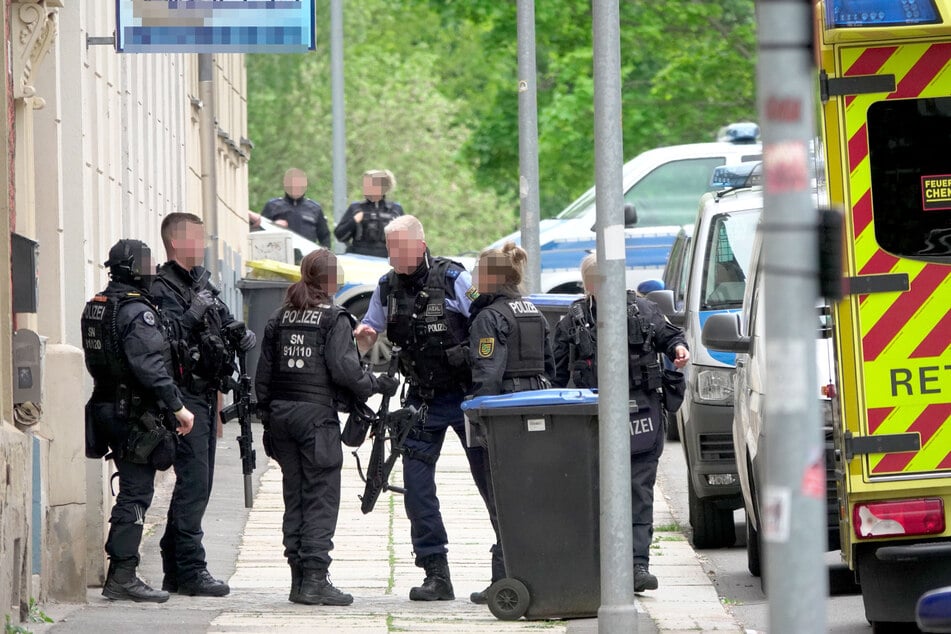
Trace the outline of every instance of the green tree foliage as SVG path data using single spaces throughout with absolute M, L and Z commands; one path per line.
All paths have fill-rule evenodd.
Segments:
M 365 169 L 390 168 L 400 184 L 392 198 L 425 221 L 428 240 L 436 252 L 474 251 L 518 226 L 518 128 L 516 0 L 364 0 L 345 4 L 345 58 L 349 184 L 352 199 L 360 198 L 360 176 Z M 662 145 L 713 140 L 716 130 L 727 122 L 754 119 L 755 26 L 752 0 L 622 0 L 620 7 L 624 156 Z M 259 210 L 269 197 L 280 195 L 282 171 L 293 164 L 306 170 L 311 180 L 310 195 L 331 208 L 331 135 L 327 1 L 318 3 L 319 44 L 316 54 L 248 56 L 249 130 L 256 145 L 251 165 L 251 206 Z M 587 2 L 535 2 L 536 22 L 540 191 L 543 216 L 553 216 L 594 182 L 594 157 L 591 5 Z

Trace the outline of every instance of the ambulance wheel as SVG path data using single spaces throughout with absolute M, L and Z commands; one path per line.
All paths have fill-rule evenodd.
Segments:
M 504 578 L 494 583 L 488 588 L 487 595 L 488 606 L 492 614 L 499 620 L 517 620 L 526 614 L 530 602 L 530 596 L 527 587 L 519 580 L 512 578 Z

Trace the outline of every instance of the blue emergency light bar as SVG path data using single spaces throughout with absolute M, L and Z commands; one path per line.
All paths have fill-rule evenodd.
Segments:
M 845 28 L 933 24 L 941 21 L 933 0 L 828 0 L 826 4 L 826 25 L 830 28 Z
M 711 181 L 711 188 L 720 188 L 733 189 L 757 186 L 762 184 L 762 162 L 748 162 L 735 165 L 721 166 L 714 169 Z

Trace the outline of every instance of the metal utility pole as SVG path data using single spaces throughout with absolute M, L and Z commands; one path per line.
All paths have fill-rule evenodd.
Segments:
M 219 246 L 219 236 L 217 202 L 216 163 L 216 140 L 217 130 L 215 114 L 214 81 L 214 66 L 212 54 L 198 53 L 199 98 L 201 102 L 199 120 L 203 218 L 208 236 L 208 251 L 206 257 L 206 267 L 209 272 L 212 283 L 220 287 Z
M 344 88 L 343 35 L 343 0 L 330 0 L 330 50 L 332 106 L 332 150 L 333 212 L 335 224 L 340 221 L 347 207 L 346 139 Z M 335 250 L 339 253 L 344 253 L 343 245 L 335 242 Z
M 519 152 L 520 174 L 519 183 L 521 243 L 528 255 L 525 284 L 529 293 L 540 292 L 540 247 L 539 224 L 540 220 L 537 109 L 534 0 L 517 0 L 518 93 L 519 135 Z
M 597 229 L 597 259 L 601 277 L 598 295 L 598 362 L 602 369 L 627 367 L 627 335 L 622 174 L 623 159 L 620 64 L 619 8 L 617 0 L 593 0 L 594 113 Z M 629 449 L 628 378 L 626 372 L 601 372 L 599 376 L 600 515 L 601 606 L 598 613 L 599 633 L 637 633 L 637 613 L 634 604 L 632 554 L 633 550 L 631 481 Z
M 824 442 L 818 405 L 816 359 L 818 276 L 818 213 L 813 199 L 808 157 L 809 141 L 815 136 L 815 73 L 812 51 L 813 8 L 809 0 L 760 0 L 756 3 L 758 34 L 758 107 L 763 139 L 765 207 L 763 216 L 764 248 L 766 350 L 771 368 L 766 380 L 766 485 L 760 493 L 761 534 L 765 547 L 766 576 L 769 598 L 769 632 L 776 634 L 826 631 L 827 572 L 824 563 L 826 523 Z

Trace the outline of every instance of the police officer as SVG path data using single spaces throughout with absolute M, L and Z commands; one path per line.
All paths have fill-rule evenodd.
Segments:
M 146 512 L 152 501 L 156 468 L 169 468 L 175 440 L 164 424 L 165 414 L 171 410 L 176 420 L 178 433 L 184 436 L 192 429 L 194 415 L 184 406 L 179 390 L 173 382 L 170 349 L 157 311 L 148 292 L 154 269 L 149 247 L 138 240 L 120 240 L 111 249 L 105 266 L 109 268 L 111 280 L 105 290 L 86 303 L 81 321 L 85 364 L 94 381 L 93 394 L 86 406 L 87 458 L 101 458 L 111 448 L 119 479 L 119 493 L 111 513 L 110 528 L 105 548 L 110 560 L 103 596 L 112 599 L 162 603 L 168 600 L 170 594 L 152 588 L 137 577 L 138 553 Z
M 362 323 L 354 330 L 360 350 L 365 351 L 375 343 L 378 333 L 385 328 L 388 339 L 400 348 L 400 369 L 410 385 L 404 402 L 425 410 L 425 417 L 408 435 L 403 454 L 403 474 L 406 491 L 404 502 L 411 529 L 411 537 L 417 565 L 425 570 L 426 576 L 422 585 L 411 589 L 410 599 L 422 601 L 453 600 L 454 595 L 447 558 L 448 539 L 439 508 L 434 476 L 435 468 L 447 430 L 451 427 L 465 447 L 465 430 L 461 404 L 470 382 L 467 323 L 471 298 L 476 292 L 471 286 L 471 278 L 462 265 L 443 258 L 433 257 L 427 249 L 422 225 L 415 216 L 405 215 L 390 222 L 385 229 L 387 247 L 392 270 L 380 279 Z M 483 499 L 488 499 L 483 449 L 466 447 L 471 474 Z
M 290 168 L 285 173 L 283 181 L 285 196 L 269 200 L 263 209 L 261 215 L 277 224 L 325 247 L 330 248 L 330 231 L 321 205 L 315 201 L 305 197 L 308 183 L 306 174 L 298 168 Z
M 363 185 L 364 201 L 352 203 L 334 229 L 334 234 L 339 241 L 348 243 L 348 252 L 379 257 L 387 257 L 387 248 L 383 228 L 391 221 L 405 213 L 399 203 L 387 201 L 384 196 L 395 186 L 395 178 L 389 170 L 371 170 L 363 174 Z
M 177 377 L 186 405 L 195 413 L 194 430 L 179 446 L 174 465 L 177 478 L 168 512 L 166 530 L 160 542 L 164 572 L 163 589 L 188 595 L 223 596 L 231 592 L 228 584 L 212 577 L 207 569 L 201 523 L 211 493 L 216 448 L 218 391 L 225 376 L 230 377 L 234 370 L 234 347 L 246 351 L 254 346 L 255 334 L 235 320 L 228 308 L 219 298 L 203 267 L 205 238 L 201 219 L 192 214 L 176 212 L 166 216 L 161 225 L 161 233 L 169 261 L 160 267 L 151 289 L 156 302 L 168 321 L 179 373 Z M 228 333 L 244 333 L 240 341 L 231 341 Z
M 658 353 L 667 355 L 678 369 L 684 368 L 690 357 L 682 330 L 670 324 L 654 303 L 629 291 L 627 299 L 629 399 L 637 402 L 638 410 L 630 415 L 634 592 L 657 589 L 658 580 L 649 570 L 649 552 L 653 531 L 653 492 L 659 458 L 663 450 L 665 434 L 661 422 L 661 392 L 662 374 L 657 358 Z M 595 254 L 590 254 L 581 261 L 581 274 L 586 296 L 570 305 L 568 314 L 556 325 L 554 341 L 555 373 L 554 384 L 559 387 L 566 387 L 570 378 L 576 387 L 587 388 L 597 387 L 597 296 L 600 280 Z
M 547 321 L 535 305 L 521 296 L 520 287 L 527 255 L 525 251 L 510 241 L 500 249 L 487 249 L 480 254 L 475 276 L 478 296 L 471 305 L 470 350 L 473 396 L 495 395 L 548 388 L 554 372 L 554 362 Z M 496 542 L 492 547 L 492 583 L 506 576 L 489 467 L 486 461 L 485 468 L 489 482 L 487 503 L 490 509 L 490 516 L 496 535 Z M 471 593 L 470 600 L 474 603 L 483 604 L 487 603 L 487 590 Z
M 285 554 L 293 574 L 289 601 L 314 605 L 350 605 L 354 597 L 335 588 L 327 577 L 340 500 L 342 455 L 339 424 L 335 403 L 350 401 L 353 397 L 364 402 L 373 392 L 395 395 L 399 381 L 389 376 L 376 377 L 362 368 L 353 335 L 355 321 L 345 310 L 332 304 L 332 297 L 338 288 L 336 258 L 329 250 L 318 249 L 305 256 L 301 263 L 301 280 L 288 287 L 284 303 L 267 322 L 255 382 L 259 408 L 265 421 L 265 449 L 281 465 L 285 506 L 283 527 Z

